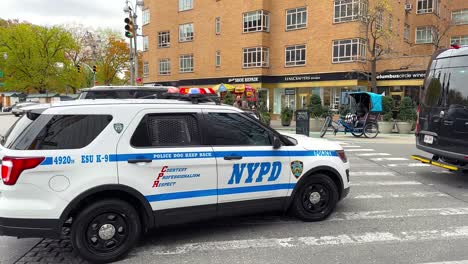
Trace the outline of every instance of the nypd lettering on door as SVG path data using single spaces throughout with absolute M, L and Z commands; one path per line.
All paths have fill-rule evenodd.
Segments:
M 258 183 L 267 181 L 268 182 L 276 181 L 279 177 L 281 173 L 282 169 L 282 163 L 278 161 L 274 162 L 250 163 L 245 163 L 233 164 L 232 174 L 228 182 L 231 186 L 233 184 L 250 183 L 254 182 Z

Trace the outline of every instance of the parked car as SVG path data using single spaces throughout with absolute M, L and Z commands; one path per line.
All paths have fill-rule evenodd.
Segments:
M 19 116 L 24 113 L 24 112 L 23 108 L 26 107 L 36 105 L 39 103 L 31 102 L 24 102 L 22 103 L 18 103 L 13 106 L 12 106 L 11 110 L 12 114 L 13 114 L 18 117 Z
M 464 47 L 456 47 L 438 52 L 434 55 L 426 75 L 424 86 L 422 93 L 421 104 L 418 110 L 418 118 L 416 128 L 416 144 L 417 148 L 432 154 L 432 158 L 426 158 L 422 156 L 414 155 L 413 158 L 422 162 L 445 168 L 451 170 L 468 170 L 468 85 L 468 46 Z

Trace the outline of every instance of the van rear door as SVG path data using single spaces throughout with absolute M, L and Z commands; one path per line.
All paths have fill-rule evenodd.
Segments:
M 419 142 L 426 146 L 442 150 L 458 153 L 466 153 L 468 148 L 468 55 L 463 57 L 447 58 L 435 60 L 432 65 L 425 85 L 423 102 L 420 115 L 421 131 Z

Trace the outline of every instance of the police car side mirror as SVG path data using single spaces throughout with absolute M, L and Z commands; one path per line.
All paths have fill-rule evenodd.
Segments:
M 275 149 L 279 149 L 282 145 L 282 143 L 279 137 L 278 136 L 274 136 L 273 139 L 273 148 Z

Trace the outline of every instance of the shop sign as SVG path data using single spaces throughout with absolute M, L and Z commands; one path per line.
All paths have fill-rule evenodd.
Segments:
M 285 91 L 285 95 L 295 95 L 296 93 L 296 89 L 292 88 L 286 88 Z
M 382 74 L 381 74 L 377 76 L 377 80 L 399 80 L 418 79 L 424 79 L 426 74 L 425 73 L 425 72 L 393 72 Z
M 310 130 L 310 115 L 308 110 L 297 110 L 296 113 L 296 134 L 300 134 L 304 135 L 309 136 Z
M 227 82 L 228 83 L 253 83 L 260 82 L 260 78 L 258 76 L 256 77 L 243 77 L 229 78 Z

